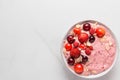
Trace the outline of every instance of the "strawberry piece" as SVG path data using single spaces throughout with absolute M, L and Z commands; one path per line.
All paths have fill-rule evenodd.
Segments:
M 81 29 L 76 27 L 73 29 L 73 32 L 78 35 L 80 35 L 81 31 Z
M 87 47 L 83 44 L 80 44 L 79 48 L 83 50 Z
M 78 48 L 73 48 L 72 50 L 71 48 L 70 55 L 70 56 L 74 58 L 78 58 L 80 56 L 81 52 Z
M 82 43 L 87 42 L 88 38 L 88 34 L 86 33 L 80 33 L 82 34 L 78 36 L 78 40 Z
M 95 32 L 95 29 L 93 28 L 91 28 L 89 32 L 92 36 Z
M 78 42 L 74 42 L 73 45 L 76 49 L 79 45 L 79 43 Z
M 90 50 L 93 50 L 93 46 L 88 46 Z
M 88 46 L 85 50 L 85 53 L 88 55 L 92 54 L 91 53 L 90 47 L 89 49 Z

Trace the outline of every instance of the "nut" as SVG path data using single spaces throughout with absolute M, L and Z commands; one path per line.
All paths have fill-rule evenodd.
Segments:
M 75 63 L 82 62 L 82 57 L 80 56 L 79 58 L 75 59 Z
M 80 25 L 78 24 L 77 23 L 75 27 L 77 28 L 80 28 Z
M 110 40 L 109 42 L 109 46 L 112 46 L 113 44 Z
M 86 43 L 87 46 L 91 46 L 91 43 L 89 42 Z
M 110 47 L 107 43 L 105 46 L 106 51 L 107 50 L 111 49 L 110 48 Z

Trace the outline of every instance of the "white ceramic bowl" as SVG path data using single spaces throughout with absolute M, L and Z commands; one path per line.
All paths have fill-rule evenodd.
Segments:
M 116 51 L 114 60 L 111 66 L 106 70 L 100 73 L 95 75 L 83 76 L 74 72 L 71 68 L 69 68 L 68 64 L 63 53 L 63 46 L 64 46 L 62 41 L 62 44 L 61 51 L 63 59 L 63 61 L 64 61 L 67 68 L 75 75 L 82 78 L 89 79 L 97 78 L 102 76 L 106 74 L 112 69 L 115 64 L 118 54 L 118 49 L 119 49 L 117 40 L 115 36 L 111 30 L 105 25 L 97 21 L 93 20 L 87 20 L 79 22 L 80 25 L 81 24 L 84 22 L 96 22 L 101 25 L 102 25 L 108 29 L 110 31 L 111 35 L 113 35 L 114 38 L 116 42 Z M 73 30 L 74 24 L 68 31 L 63 40 L 65 40 L 68 33 L 72 28 Z M 75 25 L 76 25 L 76 24 L 75 23 Z M 78 24 L 78 23 L 77 23 L 77 24 Z

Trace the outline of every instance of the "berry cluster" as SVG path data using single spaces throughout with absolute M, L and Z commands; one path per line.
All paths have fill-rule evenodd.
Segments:
M 105 34 L 105 30 L 103 28 L 99 27 L 96 28 L 96 29 L 92 27 L 90 23 L 86 22 L 87 23 L 83 23 L 82 28 L 83 29 L 76 27 L 75 26 L 72 30 L 74 34 L 68 34 L 67 39 L 66 37 L 67 43 L 65 43 L 65 46 L 64 46 L 67 52 L 69 52 L 70 56 L 67 60 L 67 62 L 69 65 L 74 67 L 74 71 L 79 74 L 83 72 L 84 70 L 84 69 L 83 65 L 88 61 L 88 57 L 91 53 L 92 49 L 93 51 L 93 46 L 86 45 L 87 42 L 92 43 L 94 42 L 96 37 L 95 36 L 99 37 L 97 38 L 102 38 Z M 75 60 L 79 58 L 81 57 L 81 60 L 80 61 L 76 63 L 76 62 Z M 82 49 L 84 51 L 86 55 L 81 54 Z

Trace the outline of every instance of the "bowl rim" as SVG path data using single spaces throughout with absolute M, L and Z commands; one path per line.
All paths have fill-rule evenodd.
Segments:
M 88 79 L 92 79 L 101 77 L 105 75 L 109 72 L 111 71 L 111 70 L 114 66 L 118 58 L 119 48 L 119 46 L 118 41 L 116 37 L 110 28 L 102 23 L 97 21 L 98 20 L 85 20 L 81 21 L 75 24 L 69 29 L 68 28 L 67 34 L 66 32 L 64 39 L 63 37 L 62 41 L 61 45 L 62 43 L 61 48 L 60 50 L 62 54 L 61 55 L 63 59 L 63 61 L 65 64 L 66 68 L 72 72 L 72 73 L 78 77 Z M 70 68 L 69 67 L 63 53 L 63 46 L 64 46 L 63 42 L 65 39 L 70 30 L 72 30 L 75 25 L 79 23 L 84 23 L 85 22 L 96 22 L 100 24 L 101 25 L 102 25 L 109 30 L 113 37 L 115 41 L 116 46 L 116 50 L 114 60 L 111 66 L 106 70 L 98 74 L 94 75 L 86 76 L 80 75 L 76 73 Z

